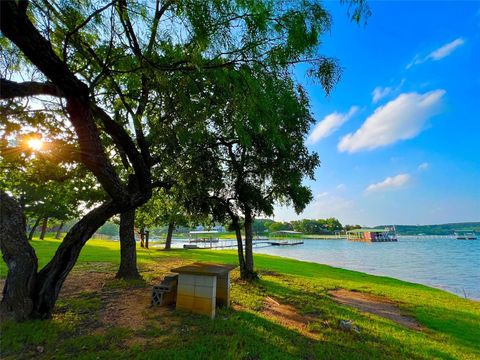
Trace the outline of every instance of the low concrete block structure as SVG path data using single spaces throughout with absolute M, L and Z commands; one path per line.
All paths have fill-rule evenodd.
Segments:
M 230 298 L 230 271 L 237 266 L 232 265 L 210 264 L 204 263 L 194 263 L 194 264 L 173 269 L 171 271 L 179 274 L 178 279 L 178 286 L 176 308 L 202 314 L 209 316 L 213 319 L 215 316 L 215 309 L 217 305 L 229 306 Z
M 175 303 L 177 291 L 178 278 L 178 274 L 169 274 L 165 276 L 165 277 L 159 285 L 153 286 L 152 291 L 152 296 L 151 305 L 162 306 L 170 305 Z

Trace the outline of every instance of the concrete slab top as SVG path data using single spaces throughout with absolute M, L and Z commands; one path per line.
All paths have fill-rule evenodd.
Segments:
M 179 267 L 170 270 L 173 272 L 182 274 L 203 275 L 224 275 L 232 270 L 238 266 L 232 265 L 205 263 L 192 263 L 194 264 Z

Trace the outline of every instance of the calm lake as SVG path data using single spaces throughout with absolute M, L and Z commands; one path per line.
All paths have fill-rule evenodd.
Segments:
M 305 240 L 304 244 L 293 246 L 282 246 L 254 247 L 254 252 L 268 254 L 324 264 L 371 274 L 387 276 L 411 282 L 419 283 L 449 291 L 463 297 L 471 299 L 480 300 L 480 240 L 457 240 L 453 238 L 418 237 L 399 237 L 398 242 L 373 243 L 355 242 L 344 240 Z M 176 245 L 180 247 L 185 242 L 175 241 Z M 221 244 L 234 243 L 221 241 Z

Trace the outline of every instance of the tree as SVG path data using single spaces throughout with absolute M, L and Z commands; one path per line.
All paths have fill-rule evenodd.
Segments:
M 0 306 L 0 320 L 11 319 L 19 321 L 24 320 L 29 318 L 34 305 L 31 299 L 31 294 L 35 285 L 35 279 L 38 263 L 34 251 L 28 243 L 25 232 L 23 230 L 23 212 L 19 204 L 2 190 L 0 190 L 0 248 L 2 252 L 4 260 L 9 268 L 15 267 L 19 267 L 22 271 L 8 271 L 7 278 L 3 291 L 3 297 Z M 17 259 L 16 252 L 21 252 L 25 255 Z
M 167 225 L 167 231 L 165 247 L 167 250 L 171 248 L 172 236 L 176 226 L 187 225 L 190 219 L 194 218 L 193 215 L 188 215 L 186 210 L 182 205 L 182 199 L 177 196 L 177 189 L 178 185 L 177 185 L 167 190 L 165 189 L 159 189 L 155 191 L 151 199 L 144 205 L 137 209 L 137 226 L 144 229 L 155 226 Z M 198 221 L 199 217 L 196 218 Z
M 363 227 L 360 225 L 345 225 L 344 227 L 344 231 L 348 231 L 356 229 L 360 229 Z
M 284 230 L 292 230 L 292 228 L 289 223 L 279 222 L 273 222 L 269 225 L 268 229 L 270 233 L 272 233 Z M 300 231 L 299 229 L 298 231 Z
M 136 279 L 141 278 L 137 268 L 136 251 L 136 244 L 134 231 L 135 215 L 135 210 L 133 209 L 120 213 L 120 225 L 119 232 L 121 249 L 120 247 L 121 256 L 119 269 L 116 275 L 117 278 L 130 279 Z
M 331 233 L 335 233 L 337 231 L 341 231 L 343 228 L 342 224 L 340 223 L 338 219 L 334 218 L 327 218 L 325 221 L 327 230 Z
M 211 90 L 208 102 L 199 102 L 199 107 L 203 106 L 207 107 L 210 121 L 205 124 L 198 138 L 204 143 L 209 144 L 203 149 L 202 162 L 208 162 L 209 182 L 205 184 L 192 184 L 186 188 L 202 189 L 204 185 L 208 189 L 199 197 L 208 197 L 217 202 L 215 213 L 227 212 L 232 222 L 232 228 L 236 231 L 241 276 L 248 280 L 255 278 L 252 247 L 253 237 L 252 225 L 255 215 L 273 215 L 273 204 L 277 201 L 293 205 L 297 211 L 301 211 L 311 198 L 310 190 L 301 184 L 304 177 L 313 177 L 313 172 L 318 163 L 317 155 L 308 153 L 304 143 L 305 135 L 312 121 L 308 108 L 308 102 L 302 89 L 294 86 L 293 82 L 287 77 L 272 76 L 262 70 L 240 69 L 237 73 L 230 71 L 223 75 L 225 86 L 220 82 L 204 77 L 206 83 L 198 88 Z M 240 229 L 240 218 L 243 214 L 243 225 L 245 236 L 245 251 L 243 255 L 243 242 Z M 203 169 L 195 169 L 194 174 L 201 174 Z M 194 161 L 186 161 L 192 164 L 198 164 Z M 201 108 L 196 112 L 202 114 Z
M 262 219 L 255 219 L 252 225 L 252 229 L 255 234 L 259 235 L 263 234 L 268 231 L 268 227 L 265 225 L 268 224 L 268 220 Z
M 157 142 L 156 136 L 170 120 L 160 108 L 156 118 L 147 118 L 144 111 L 150 106 L 156 107 L 163 103 L 151 100 L 162 99 L 164 87 L 173 89 L 172 75 L 198 74 L 199 69 L 213 72 L 261 63 L 271 73 L 288 72 L 295 63 L 306 62 L 312 65 L 310 73 L 329 89 L 338 77 L 338 67 L 335 62 L 317 53 L 319 35 L 328 30 L 329 15 L 319 4 L 307 1 L 295 4 L 260 1 L 247 2 L 241 1 L 210 2 L 200 1 L 155 1 L 155 7 L 119 0 L 106 3 L 36 1 L 2 2 L 0 27 L 7 52 L 14 54 L 10 71 L 33 74 L 31 81 L 17 82 L 2 74 L 0 97 L 8 103 L 4 108 L 9 109 L 22 103 L 22 99 L 37 96 L 43 97 L 42 121 L 74 129 L 78 160 L 91 172 L 108 196 L 100 205 L 85 214 L 67 233 L 53 258 L 34 278 L 35 286 L 30 298 L 34 305 L 30 316 L 44 318 L 50 316 L 63 282 L 75 263 L 84 244 L 98 228 L 114 215 L 139 207 L 150 198 L 153 188 L 165 186 L 162 170 L 163 151 L 169 144 Z M 119 158 L 129 163 L 128 173 L 134 176 L 136 186 L 128 186 L 128 179 L 117 166 Z M 356 6 L 352 16 L 357 21 L 366 10 L 363 1 L 352 1 Z M 183 105 L 192 104 L 187 92 L 175 97 Z M 58 116 L 48 116 L 52 103 Z M 11 112 L 5 118 L 13 122 Z M 19 252 L 13 255 L 19 258 L 25 256 Z M 9 272 L 19 271 L 9 267 Z
M 50 142 L 43 142 L 40 150 L 33 149 L 27 144 L 32 137 L 29 131 L 23 134 L 18 134 L 16 139 L 7 140 L 10 132 L 6 131 L 3 135 L 5 140 L 0 142 L 0 167 L 2 171 L 0 175 L 0 187 L 7 190 L 17 198 L 21 199 L 21 205 L 25 214 L 27 223 L 32 224 L 28 237 L 31 241 L 36 228 L 42 221 L 41 240 L 44 236 L 46 231 L 48 219 L 64 222 L 79 216 L 79 207 L 80 203 L 90 206 L 105 195 L 100 191 L 95 189 L 95 182 L 82 165 L 77 163 L 65 149 L 71 146 L 59 137 L 60 134 L 48 131 Z

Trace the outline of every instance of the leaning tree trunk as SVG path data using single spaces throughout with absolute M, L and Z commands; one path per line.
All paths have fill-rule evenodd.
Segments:
M 34 295 L 34 306 L 32 318 L 50 318 L 62 286 L 67 276 L 75 264 L 82 249 L 85 244 L 97 230 L 101 226 L 110 218 L 121 210 L 114 201 L 109 201 L 90 211 L 68 231 L 51 261 L 38 273 Z
M 7 276 L 3 291 L 3 296 L 0 306 L 0 320 L 4 320 L 11 319 L 17 321 L 21 321 L 29 318 L 34 307 L 34 300 L 32 299 L 33 291 L 37 273 L 38 262 L 34 250 L 28 242 L 23 226 L 23 213 L 21 208 L 16 202 L 4 192 L 0 190 L 0 248 L 2 252 L 4 260 L 8 268 Z
M 245 231 L 245 270 L 244 274 L 240 274 L 242 278 L 249 281 L 256 279 L 258 276 L 254 270 L 253 251 L 253 228 L 252 230 L 253 221 L 251 213 L 251 210 L 247 208 L 245 212 L 245 221 L 244 225 Z
M 38 226 L 41 220 L 41 217 L 38 217 L 36 220 L 29 233 L 28 240 L 31 241 L 32 241 L 34 233 L 35 233 L 36 229 Z
M 173 221 L 171 221 L 168 226 L 168 230 L 166 239 L 165 248 L 167 250 L 171 249 L 172 238 L 174 229 L 175 229 L 175 222 Z
M 135 210 L 129 210 L 120 214 L 120 228 L 119 232 L 120 238 L 120 266 L 116 276 L 117 278 L 130 279 L 136 279 L 141 278 L 137 268 L 136 247 L 135 236 L 134 232 Z
M 41 231 L 40 238 L 42 240 L 44 240 L 45 235 L 48 223 L 48 217 L 45 217 L 43 220 Z
M 57 230 L 56 236 L 55 237 L 56 239 L 60 239 L 61 235 L 61 230 L 63 229 L 64 223 L 63 221 L 62 221 L 59 226 Z

